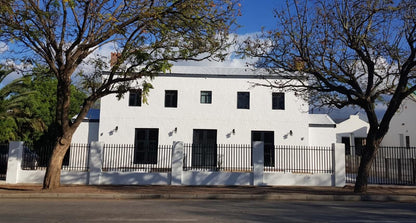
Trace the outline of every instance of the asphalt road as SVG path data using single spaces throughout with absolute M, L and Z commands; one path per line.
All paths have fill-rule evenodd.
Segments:
M 380 223 L 387 222 L 416 222 L 416 203 L 374 202 L 310 202 L 265 201 L 229 200 L 91 200 L 83 199 L 79 200 L 37 199 L 0 199 L 0 222 L 28 222 L 33 223 L 44 222 L 144 222 L 266 222 L 376 222 Z

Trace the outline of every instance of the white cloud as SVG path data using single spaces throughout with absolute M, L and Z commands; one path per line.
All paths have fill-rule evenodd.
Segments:
M 24 73 L 29 71 L 32 69 L 32 65 L 28 64 L 20 63 L 19 64 L 15 63 L 15 61 L 8 59 L 10 60 L 4 60 L 0 61 L 1 64 L 6 65 L 4 66 L 8 68 L 6 69 L 12 69 L 16 71 L 9 73 L 0 84 L 0 87 L 2 87 L 8 84 L 12 81 L 20 77 L 22 77 L 22 73 Z
M 0 54 L 1 54 L 7 51 L 8 50 L 8 46 L 5 42 L 1 42 L 0 40 Z
M 249 57 L 243 58 L 237 56 L 235 52 L 237 51 L 240 44 L 246 39 L 250 37 L 254 38 L 260 33 L 247 33 L 249 34 L 240 35 L 236 35 L 235 41 L 225 52 L 228 54 L 224 61 L 202 60 L 204 61 L 180 61 L 172 63 L 175 65 L 182 66 L 198 66 L 221 67 L 231 67 L 238 68 L 245 67 L 250 64 L 252 64 L 257 60 L 254 58 L 247 58 Z

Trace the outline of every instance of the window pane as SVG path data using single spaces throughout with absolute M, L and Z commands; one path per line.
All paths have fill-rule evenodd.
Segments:
M 129 93 L 129 106 L 141 106 L 141 90 L 131 90 Z
M 157 164 L 158 141 L 158 129 L 145 129 L 139 128 L 135 130 L 136 132 L 135 144 L 134 155 L 134 163 L 137 164 Z
M 177 107 L 177 90 L 166 90 L 165 93 L 165 107 Z
M 201 94 L 200 103 L 211 104 L 212 102 L 212 92 L 210 91 L 201 91 Z
M 249 101 L 250 97 L 250 96 L 249 92 L 237 92 L 237 108 L 240 109 L 249 109 L 250 99 Z
M 272 93 L 272 109 L 284 110 L 285 108 L 285 106 L 284 93 Z

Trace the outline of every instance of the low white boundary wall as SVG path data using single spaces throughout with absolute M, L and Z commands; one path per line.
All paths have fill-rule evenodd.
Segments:
M 172 171 L 168 173 L 119 172 L 110 172 L 102 171 L 102 153 L 104 145 L 102 142 L 92 142 L 89 155 L 89 171 L 62 171 L 61 176 L 61 184 L 68 184 L 107 185 L 226 185 L 283 186 L 334 186 L 341 187 L 345 186 L 345 148 L 344 144 L 332 144 L 333 153 L 332 162 L 335 173 L 317 173 L 313 174 L 282 172 L 268 172 L 264 171 L 264 146 L 263 142 L 253 142 L 253 172 L 225 172 L 203 171 L 183 171 L 183 165 L 184 147 L 182 142 L 174 142 L 172 150 Z M 8 169 L 6 177 L 6 183 L 10 184 L 25 183 L 42 183 L 45 174 L 45 170 L 22 170 L 21 166 L 23 150 L 23 142 L 10 142 L 9 151 Z

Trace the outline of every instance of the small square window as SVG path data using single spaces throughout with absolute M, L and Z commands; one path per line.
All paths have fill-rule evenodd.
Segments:
M 129 106 L 141 106 L 141 100 L 142 94 L 141 90 L 130 90 L 129 95 Z
M 178 94 L 177 90 L 166 90 L 165 93 L 165 107 L 175 107 L 176 109 L 177 105 L 177 100 Z
M 237 108 L 240 109 L 249 109 L 250 107 L 250 93 L 248 92 L 237 92 Z
M 211 104 L 212 102 L 212 91 L 201 91 L 200 102 L 202 104 Z
M 272 109 L 275 110 L 284 110 L 285 108 L 285 97 L 284 93 L 272 93 Z

